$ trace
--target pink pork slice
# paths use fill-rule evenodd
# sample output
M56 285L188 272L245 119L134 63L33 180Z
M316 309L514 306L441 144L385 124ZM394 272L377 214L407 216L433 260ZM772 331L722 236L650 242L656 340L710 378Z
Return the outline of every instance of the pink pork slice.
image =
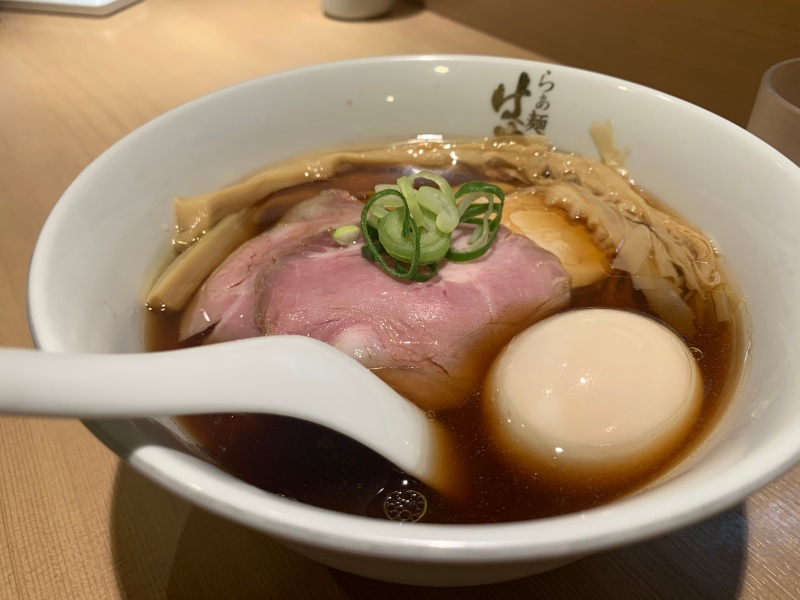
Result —
M470 397L484 377L492 360L516 333L569 303L569 278L557 259L525 237L502 228L492 248L484 257L468 263L444 263L437 276L427 283L403 282L390 277L361 255L360 245L338 247L329 233L338 226L357 222L363 205L343 192L327 192L294 208L275 228L243 245L209 277L185 312L180 330L183 339L215 326L205 342L225 341L260 335L305 335L324 341L357 359L423 409L438 410L458 406Z

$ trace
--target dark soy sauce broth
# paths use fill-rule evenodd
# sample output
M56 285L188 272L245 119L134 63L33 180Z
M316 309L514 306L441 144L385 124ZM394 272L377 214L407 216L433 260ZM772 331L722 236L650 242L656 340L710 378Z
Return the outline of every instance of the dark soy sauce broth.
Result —
M422 522L449 523L484 523L525 520L574 512L603 504L641 489L686 456L714 423L741 368L734 343L734 325L712 321L696 322L696 337L684 340L697 356L704 382L704 399L701 412L690 434L678 446L654 460L646 473L633 476L623 471L599 478L571 476L568 471L548 470L547 474L519 466L516 461L508 460L482 423L480 390L476 389L461 408L438 411L434 416L457 439L469 477L460 497L447 497L417 481L359 443L320 426L291 418L266 415L227 414L180 417L179 421L211 461L233 475L257 487L308 504L346 513L387 519L386 500L402 490L420 492L428 503ZM327 189L345 189L363 200L377 183L393 182L411 169L383 168L359 168L329 181L304 184L272 195L257 215L262 231L274 223L288 208ZM635 290L628 275L613 275L595 285L573 290L570 308L602 307L625 309L653 315L641 293ZM146 350L157 351L202 344L202 334L182 343L178 339L179 312L149 312L146 321ZM445 174L452 184L482 178L479 174L457 166Z

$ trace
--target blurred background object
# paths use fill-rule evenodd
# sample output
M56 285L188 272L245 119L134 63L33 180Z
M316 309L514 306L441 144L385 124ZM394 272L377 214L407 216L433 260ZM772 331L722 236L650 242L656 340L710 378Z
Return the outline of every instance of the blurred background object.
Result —
M394 4L394 0L321 0L322 9L326 15L334 19L349 20L362 20L381 17L388 14L392 9Z
M752 111L748 125L748 130L770 144L800 166L800 57L776 64L768 69L762 78L758 93Z
M105 16L111 14L139 1L140 0L0 0L0 8L54 12L100 16Z

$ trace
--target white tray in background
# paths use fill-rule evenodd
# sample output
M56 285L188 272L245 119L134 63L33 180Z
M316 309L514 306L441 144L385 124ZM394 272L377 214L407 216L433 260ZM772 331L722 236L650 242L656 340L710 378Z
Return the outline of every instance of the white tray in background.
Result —
M140 0L0 0L0 9L7 8L12 9L46 11L101 16L110 14Z

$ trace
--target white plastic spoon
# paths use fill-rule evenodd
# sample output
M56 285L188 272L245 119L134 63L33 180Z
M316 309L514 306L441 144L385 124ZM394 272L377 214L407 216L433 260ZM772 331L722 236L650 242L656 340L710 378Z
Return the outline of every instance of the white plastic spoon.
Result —
M423 412L355 360L322 342L299 336L269 336L168 352L128 354L89 354L55 353L16 349L0 349L0 413L93 419L132 418L219 413L264 413L296 417L328 427L364 444L419 480L447 494L458 480L449 456L452 451L448 435Z

